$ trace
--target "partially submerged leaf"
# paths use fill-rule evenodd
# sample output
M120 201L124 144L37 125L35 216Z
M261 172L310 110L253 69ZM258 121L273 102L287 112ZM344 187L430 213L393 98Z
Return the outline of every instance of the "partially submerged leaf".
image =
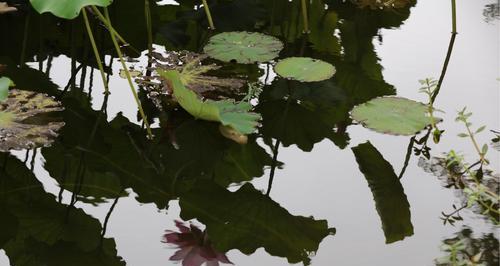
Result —
M50 122L47 124L37 124L27 120L39 115L51 112L64 110L60 103L45 95L29 91L13 89L9 91L8 97L0 106L0 151L4 152L13 149L29 149L40 146L48 146L53 140L57 135L57 131L65 124L62 122Z
M58 17L66 19L72 19L76 18L79 14L81 9L87 6L91 6L91 5L103 7L109 6L114 0L30 0L33 7L38 13L42 13L49 12Z
M377 211L380 217L384 234L386 239L386 243L390 243L404 239L405 237L413 235L413 227L411 220L410 206L401 184L390 163L386 161L374 146L369 142L367 142L352 148L360 169L365 177L372 192Z
M325 80L330 78L334 75L335 71L335 67L328 63L321 60L305 57L291 57L282 60L277 63L274 70L279 75L285 78L306 82L313 82Z
M222 125L231 127L242 134L248 134L252 133L257 125L257 121L260 119L260 115L250 112L252 106L247 102L242 101L237 103L232 100L213 101L211 100L202 101L193 91L187 89L181 79L179 71L173 70L166 70L168 71L159 70L160 75L168 82L173 91L175 97L179 103L185 110L196 118L211 121L220 122Z
M432 123L432 120L428 114L428 107L424 104L400 97L379 97L365 103L357 106L352 110L351 115L353 119L359 122L364 126L378 132L393 135L405 135L409 136L417 133Z
M208 54L211 57L226 62L235 62L245 64L270 61L278 56L280 51L283 49L283 45L281 41L275 37L255 32L224 32L211 37L208 43L204 48L204 52Z

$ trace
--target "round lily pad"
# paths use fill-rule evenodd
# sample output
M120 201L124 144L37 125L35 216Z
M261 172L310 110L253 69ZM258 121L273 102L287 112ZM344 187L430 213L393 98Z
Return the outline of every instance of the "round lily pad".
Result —
M234 62L246 64L258 62L264 62L269 61L277 57L283 48L282 42L278 39L274 37L260 33L254 32L224 32L211 37L208 43L204 48L204 52L208 54L211 57L226 62Z
M30 0L31 4L36 11L41 14L42 13L49 12L58 17L66 19L72 19L76 18L79 14L81 9L87 6L91 6L93 5L103 7L107 7L114 1L110 0Z
M430 116L428 114L428 108L425 104L404 98L400 97L379 97L360 105L356 106L351 112L352 119L359 122L364 126L378 132L393 135L413 135L420 131L432 123Z
M336 71L334 66L328 63L321 60L305 57L292 57L281 60L277 63L274 70L279 75L285 78L296 80L304 82L313 82L320 81L328 79L332 77Z
M59 102L43 94L27 91L13 89L9 91L8 97L0 106L0 151L5 152L12 149L29 149L41 146L47 146L52 143L53 139L57 136L57 132L64 124L63 122L53 121L47 123L45 119L39 119L42 121L38 121L37 117L42 114L57 111L62 111L63 109Z

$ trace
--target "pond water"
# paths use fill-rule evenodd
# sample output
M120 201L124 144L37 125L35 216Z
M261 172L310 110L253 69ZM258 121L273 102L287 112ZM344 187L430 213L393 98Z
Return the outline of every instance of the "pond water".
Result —
M309 6L310 34L303 36L300 1L270 1L236 0L217 2L211 7L217 32L238 31L259 31L278 38L286 44L279 57L304 56L321 59L334 65L337 73L331 78L321 82L301 83L278 78L268 63L246 65L207 60L224 66L213 75L244 78L264 83L261 94L250 101L262 118L255 133L248 135L248 144L239 144L222 136L216 123L194 119L179 107L158 110L142 90L140 97L153 129L154 139L148 140L127 81L118 74L122 68L103 27L93 15L91 20L109 79L110 96L105 100L103 84L80 17L70 22L56 19L50 14L40 15L22 4L17 13L0 15L0 65L5 65L0 75L10 77L19 89L46 93L61 101L65 110L39 120L54 119L66 122L55 141L48 147L0 153L0 265L115 265L148 266L175 265L171 257L180 249L163 237L167 230L177 231L175 220L207 231L192 230L184 250L210 257L214 247L236 265L287 265L297 263L315 265L437 265L435 260L449 254L441 249L443 243L463 239L470 257L481 252L480 260L483 265L498 265L498 215L483 215L477 206L460 210L461 220L443 225L442 212L450 213L465 201L461 189L445 188L447 176L438 177L425 169L429 164L424 155L412 155L401 179L397 178L403 167L411 137L380 134L352 121L348 112L355 106L382 95L396 95L427 103L427 96L419 92L419 80L429 77L439 78L447 52L451 28L451 1L420 0L401 8L386 10L360 8L348 1L311 1ZM465 130L463 124L455 121L456 113L465 106L473 113L470 120L475 128L485 124L487 129L477 135L477 142L490 144L494 136L489 130L500 130L500 35L498 18L485 11L498 3L491 0L457 1L457 36L444 82L434 104L443 121L437 125L444 131L438 144L429 139L430 156L442 158L451 150L462 152L466 161L473 163L478 157L471 140L456 136ZM208 29L203 7L193 11L194 1L162 1L151 5L156 51L165 54L171 50L200 52L212 33ZM136 49L144 52L139 56L126 46L121 49L129 55L128 67L147 72L147 36L142 1L122 0L110 6L110 14L116 29ZM491 147L487 155L492 176L498 180L500 153ZM99 111L107 100L106 112ZM427 128L415 138L425 136Z

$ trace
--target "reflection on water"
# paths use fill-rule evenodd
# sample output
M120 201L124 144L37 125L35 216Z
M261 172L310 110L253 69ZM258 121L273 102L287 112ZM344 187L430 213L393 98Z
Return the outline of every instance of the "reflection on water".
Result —
M218 124L195 119L177 105L164 84L152 82L151 58L137 53L148 49L143 1L116 1L109 7L114 27L129 44L121 49L128 55L128 66L144 71L138 83L140 98L155 137L149 140L134 104L120 98L122 87L116 69L117 59L105 27L92 15L91 23L99 50L105 56L104 69L112 95L104 95L95 59L80 16L72 21L63 21L49 14L39 15L24 2L10 1L19 5L16 13L0 15L0 32L9 38L0 43L0 76L9 76L19 89L48 94L61 102L64 109L56 114L65 124L51 146L26 150L25 154L0 152L0 247L12 265L125 265L130 257L146 265L149 258L131 251L124 251L120 236L142 232L113 231L113 226L130 222L113 218L125 210L114 208L124 200L134 201L139 209L149 206L161 212L162 230L153 233L158 237L153 246L163 248L167 242L179 249L169 258L187 265L230 263L240 265L241 253L258 261L274 255L279 265L299 263L317 265L314 255L321 254L333 261L344 250L329 250L325 242L334 242L356 233L337 226L336 220L308 212L299 212L274 198L275 189L286 187L287 176L282 175L290 166L282 158L295 146L305 158L327 142L337 155L348 153L359 168L345 169L349 175L365 176L364 191L352 191L349 198L337 198L333 195L321 204L328 213L335 213L330 201L343 201L348 211L360 193L369 193L379 218L369 220L364 213L356 213L356 219L367 219L363 227L384 235L386 244L402 245L426 229L416 227L410 194L400 180L416 177L404 173L412 155L430 158L433 152L429 138L429 129L410 139L409 145L397 149L406 156L405 168L398 172L370 140L347 149L357 127L350 118L351 108L379 96L396 94L396 89L384 79L382 66L374 46L374 39L382 41L381 30L399 27L409 16L415 1L389 1L380 8L380 1L311 1L308 6L310 34L304 35L300 1L277 0L273 1L255 0L213 1L210 7L217 31L259 31L279 38L285 46L279 57L304 56L321 59L334 65L337 71L331 79L307 83L276 78L272 69L274 62L248 65L220 62L198 55L211 35L204 11L196 1L178 1L177 5L151 5L156 47L164 46L169 51L190 51L168 55L192 56L191 61L221 64L207 69L203 84L191 88L207 98L234 98L241 101L248 89L241 82L263 83L261 92L250 101L262 119L255 133L248 135L245 144L240 144L222 135ZM490 265L498 265L498 240L494 232L477 239L470 227L444 242L449 245L464 239L454 257ZM323 157L320 163L326 168L344 167L331 164L335 158ZM64 84L55 84L50 78L55 72L64 74ZM178 217L186 223L175 221L178 231L161 232ZM158 65L173 59L160 53L154 53ZM168 252L163 249L155 255L168 265ZM289 190L291 197L309 198L316 196ZM320 189L329 191L344 185L335 181ZM222 82L227 91L221 92L212 90L214 82ZM438 243L427 243L436 246L436 253L425 254L431 264L438 251ZM314 182L307 174L301 177L304 187ZM373 250L382 252L387 246L381 240ZM104 213L101 220L91 213L94 207ZM124 113L111 112L117 103ZM402 256L396 265L404 265L408 258ZM56 183L58 192L47 190ZM140 251L147 248L137 245L133 248ZM239 256L225 255L237 250ZM435 263L449 265L440 258ZM203 224L202 231L193 221ZM45 170L35 172L37 165ZM180 60L167 62L173 66Z

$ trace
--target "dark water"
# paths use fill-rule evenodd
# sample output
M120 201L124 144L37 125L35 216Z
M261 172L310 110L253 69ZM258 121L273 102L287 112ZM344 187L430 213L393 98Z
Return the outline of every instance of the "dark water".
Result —
M79 20L67 23L31 13L25 57L26 67L16 68L22 53L25 13L0 17L0 63L8 65L5 75L11 77L19 87L60 97L62 89L69 83L69 90L61 98L66 110L61 114L66 125L52 147L0 154L2 200L0 265L123 265L154 266L175 264L169 259L177 250L161 242L165 230L176 230L174 220L191 221L201 228L208 228L207 234L215 246L228 250L227 256L236 265L286 265L311 259L311 265L435 265L434 259L445 255L439 249L445 239L468 238L475 252L484 251L484 265L498 265L498 229L493 222L467 209L462 212L463 220L452 226L441 221L441 212L450 212L452 205L462 203L457 191L443 187L443 182L417 165L420 156L412 156L402 180L396 179L404 163L409 137L382 135L351 123L348 113L352 107L378 96L395 94L426 103L425 95L418 93L418 79L439 76L450 36L451 22L449 1L420 0L413 6L394 11L362 10L349 3L326 1L328 10L310 8L310 19L326 23L313 23L308 41L302 38L298 1L241 1L212 7L218 31L248 30L264 32L288 41L280 57L303 55L322 59L336 66L337 72L331 80L306 85L287 82L266 74L267 66L226 66L221 73L244 74L267 83L255 109L264 117L257 133L250 136L248 145L242 146L222 137L215 124L194 120L182 111L168 110L169 123L159 122L162 115L144 100L149 117L158 117L153 124L156 139L148 142L137 118L137 111L126 81L119 77L120 64L115 58L110 68L110 94L106 116L99 111L103 102L103 87L97 69L90 73L95 63ZM486 6L495 2L485 0L457 2L458 35L445 81L435 104L444 112L440 126L445 132L439 144L429 143L432 156L440 156L452 149L463 152L468 160L476 158L472 144L456 135L464 129L454 121L456 111L465 106L474 113L471 121L476 125L484 124L489 129L500 129L499 52L499 22L484 14ZM208 37L203 12L192 14L187 6L153 6L157 49L199 51ZM143 5L128 1L119 1L110 11L118 31L139 50L146 50L144 16L136 11ZM275 140L280 140L272 188L267 198ZM489 153L492 171L498 172L500 161L499 152L492 149ZM103 37L100 44L108 66L112 49ZM71 86L71 70L84 63L85 75L78 73ZM146 65L147 59L144 55L129 65L138 68ZM488 132L478 136L479 142L488 144L493 135ZM271 2L278 3L273 18ZM105 241L100 237L106 220ZM171 144L172 133L180 149ZM250 185L234 184L251 180ZM289 110L283 124L284 110Z

